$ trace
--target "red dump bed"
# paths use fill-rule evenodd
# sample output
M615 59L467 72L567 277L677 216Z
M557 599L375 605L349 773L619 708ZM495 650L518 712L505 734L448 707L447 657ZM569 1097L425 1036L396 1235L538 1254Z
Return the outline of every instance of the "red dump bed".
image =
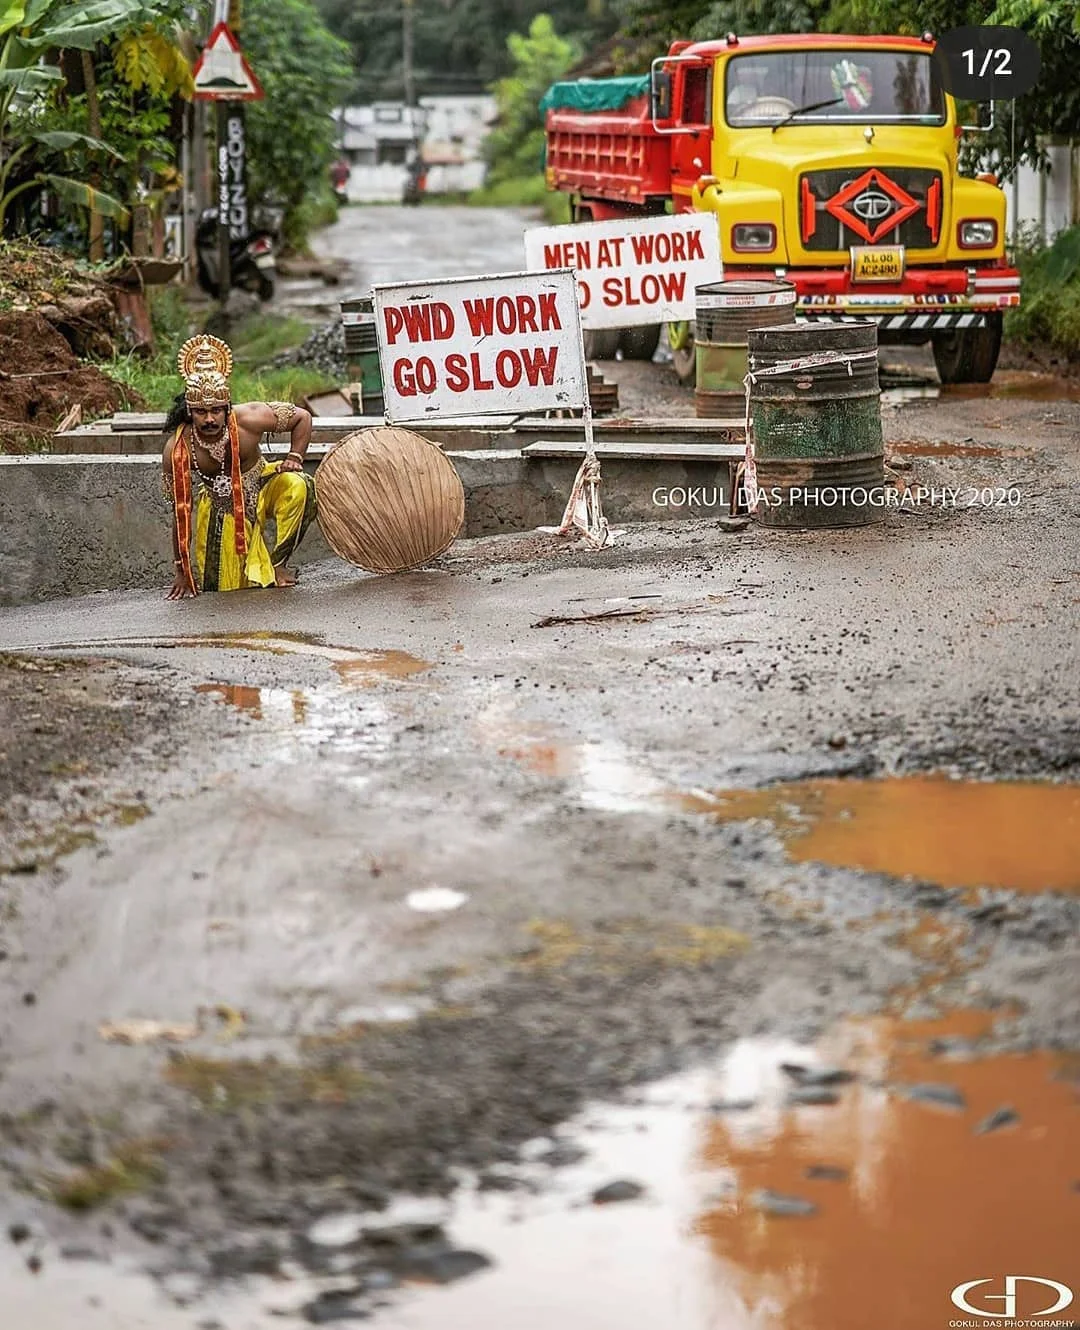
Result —
M564 108L549 109L546 114L546 167L548 188L641 204L651 196L670 197L671 190L670 136L657 134L652 127L648 96L639 96L616 111L608 110L588 112Z

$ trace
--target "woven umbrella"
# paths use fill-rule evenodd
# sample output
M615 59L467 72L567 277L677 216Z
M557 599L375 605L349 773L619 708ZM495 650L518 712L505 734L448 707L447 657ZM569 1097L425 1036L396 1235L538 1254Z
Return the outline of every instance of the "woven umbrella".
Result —
M392 573L419 567L445 551L461 529L464 518L464 491L458 474L439 448L414 432L394 427L380 427L348 434L328 454L315 473L318 523L328 544L341 558L373 573Z

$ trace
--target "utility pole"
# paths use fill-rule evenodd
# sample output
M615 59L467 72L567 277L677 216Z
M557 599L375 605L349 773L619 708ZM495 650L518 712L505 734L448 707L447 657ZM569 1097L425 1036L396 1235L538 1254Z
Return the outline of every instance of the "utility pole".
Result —
M406 107L412 108L415 104L415 89L413 64L414 56L414 0L402 0L403 50L403 70L404 98Z

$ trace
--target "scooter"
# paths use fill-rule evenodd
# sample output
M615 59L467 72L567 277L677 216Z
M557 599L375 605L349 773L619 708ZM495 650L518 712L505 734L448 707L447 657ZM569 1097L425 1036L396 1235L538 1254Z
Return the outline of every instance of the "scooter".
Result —
M410 167L403 189L402 203L409 206L417 206L421 203L426 186L427 178L427 172L423 165L415 164Z
M230 245L230 283L232 287L247 290L257 294L260 300L267 301L274 296L276 275L275 244L273 233L265 229L253 230L246 241L233 240ZM218 212L216 208L208 208L201 214L196 231L197 274L199 285L215 299L219 294Z

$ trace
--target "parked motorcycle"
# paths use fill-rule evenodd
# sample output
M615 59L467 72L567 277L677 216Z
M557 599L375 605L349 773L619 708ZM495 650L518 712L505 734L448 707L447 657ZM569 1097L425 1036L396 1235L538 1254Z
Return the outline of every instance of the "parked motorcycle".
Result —
M275 238L271 230L260 228L252 231L246 241L233 240L230 245L230 287L247 290L257 294L260 300L267 301L274 296L276 275ZM197 274L199 285L215 299L220 295L217 208L208 208L201 214L196 231Z
M408 172L403 189L403 204L411 206L416 206L420 204L426 187L427 177L427 169L425 164L418 159L409 164Z

